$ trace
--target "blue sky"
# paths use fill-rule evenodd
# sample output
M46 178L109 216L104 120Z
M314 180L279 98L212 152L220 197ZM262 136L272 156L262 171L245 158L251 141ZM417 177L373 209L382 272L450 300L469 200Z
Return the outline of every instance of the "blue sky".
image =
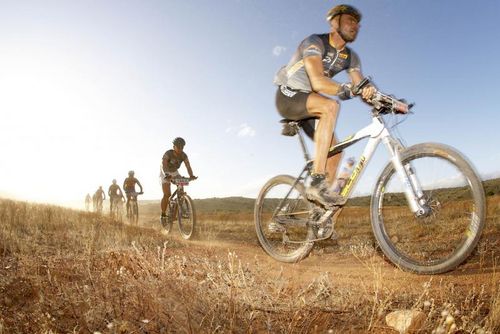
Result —
M122 182L129 169L134 169L145 188L145 199L161 198L158 172L161 158L176 135L187 139L185 150L199 179L189 187L193 197L255 196L264 181L277 174L298 174L303 162L296 139L280 136L279 114L275 111L273 77L278 68L286 63L302 39L311 34L328 32L325 14L337 1L260 0L174 1L0 1L0 159L0 195L63 204L78 201L101 185L107 188L114 177ZM484 177L500 176L500 151L494 146L499 143L497 85L500 72L499 51L500 29L496 23L500 5L497 1L366 1L345 1L357 6L364 14L358 39L350 46L360 55L364 75L371 75L380 90L417 102L414 112L398 129L408 145L428 141L442 142L454 146L467 155ZM371 122L369 108L358 101L349 101L342 104L337 130L338 137L343 138ZM357 192L370 192L387 156L381 146L362 179ZM345 154L358 156L364 144L359 144ZM346 81L346 75L339 75L337 81Z

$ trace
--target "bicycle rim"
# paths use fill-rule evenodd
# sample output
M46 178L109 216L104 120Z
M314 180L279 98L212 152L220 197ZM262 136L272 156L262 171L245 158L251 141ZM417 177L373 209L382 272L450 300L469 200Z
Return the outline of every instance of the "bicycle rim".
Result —
M136 224L138 223L138 219L139 215L138 205L137 201L134 201L133 208L133 223Z
M423 197L430 212L423 217L416 217L409 208L403 191L404 187L391 164L385 169L379 181L372 203L372 223L375 235L384 253L396 264L407 270L424 274L440 273L453 269L466 259L478 242L483 227L485 207L482 186L474 171L460 154L447 146L435 144L422 144L414 147L402 156L403 165L409 166L418 179L423 191Z
M178 205L178 216L179 230L181 235L184 239L188 239L192 238L194 233L195 227L195 218L194 207L191 199L187 194L179 198Z
M256 230L260 245L267 253L278 261L287 262L296 262L307 256L313 247L313 242L308 241L314 238L312 229L307 224L312 208L311 203L305 198L305 191L302 183L296 183L293 177L286 175L281 175L270 179L262 189L256 201L254 215Z

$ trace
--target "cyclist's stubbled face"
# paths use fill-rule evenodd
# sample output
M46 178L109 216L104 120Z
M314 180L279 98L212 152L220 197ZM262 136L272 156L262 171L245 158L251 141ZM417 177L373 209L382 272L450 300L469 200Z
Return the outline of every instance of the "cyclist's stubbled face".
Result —
M183 152L183 146L180 146L174 145L174 151L179 154Z
M334 31L339 31L340 35L345 42L353 42L356 38L359 31L360 24L355 18L354 16L347 14L337 15L338 19L336 20L332 20L332 27ZM340 25L340 30L339 28Z

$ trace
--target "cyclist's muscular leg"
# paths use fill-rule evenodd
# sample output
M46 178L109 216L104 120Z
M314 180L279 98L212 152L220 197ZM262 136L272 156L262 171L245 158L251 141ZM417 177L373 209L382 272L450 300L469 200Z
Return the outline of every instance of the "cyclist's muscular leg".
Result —
M168 207L169 201L169 199L171 195L170 182L162 183L163 197L161 201L161 213L164 214L165 214Z
M327 177L328 184L333 185L337 172L343 153L339 153L327 159L326 167ZM338 141L335 135L334 135L332 139L331 146L337 145Z
M127 192L126 195L127 201L126 199L126 204L127 214L129 209L129 204L131 196L131 194Z
M315 158L313 166L313 173L318 174L325 174L325 170L327 161L327 157L328 151L333 139L333 133L339 109L339 104L334 100L327 98L315 93L313 93L308 96L306 107L309 114L318 117L319 121L315 131L314 139L315 145Z

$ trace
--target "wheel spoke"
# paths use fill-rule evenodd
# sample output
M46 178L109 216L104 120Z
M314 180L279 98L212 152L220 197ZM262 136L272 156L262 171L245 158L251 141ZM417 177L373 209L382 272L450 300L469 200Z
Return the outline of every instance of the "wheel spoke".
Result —
M410 152L403 158L405 164L411 164L411 168L424 194L425 202L424 207L430 210L419 217L409 210L406 198L403 194L405 185L390 165L383 172L377 188L381 190L379 197L373 197L372 222L375 234L383 251L394 262L409 270L424 273L442 272L453 268L465 259L477 242L479 235L469 232L476 216L483 216L484 200L481 184L468 164L454 151L448 154L446 147L439 150L423 147L418 151Z
M256 229L260 244L267 253L278 260L288 262L295 262L306 256L310 251L313 245L309 241L312 237L312 230L307 224L311 211L311 203L304 197L304 188L302 183L295 183L295 179L289 176L279 176L270 180L261 191L255 206Z

